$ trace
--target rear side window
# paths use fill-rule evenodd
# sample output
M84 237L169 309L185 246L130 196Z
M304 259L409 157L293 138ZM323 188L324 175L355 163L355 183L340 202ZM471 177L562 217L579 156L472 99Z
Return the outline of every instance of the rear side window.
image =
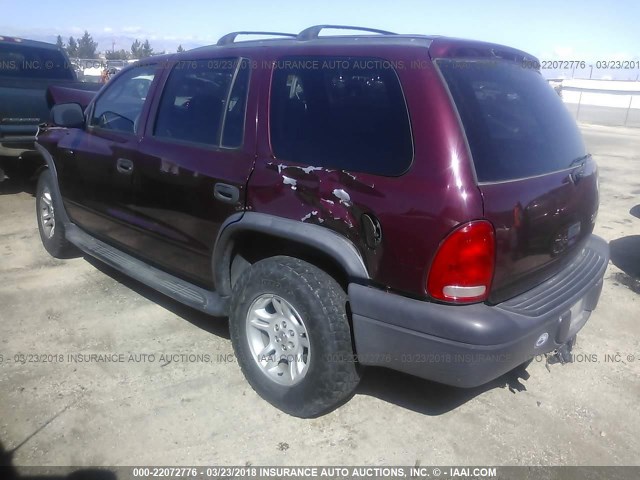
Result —
M11 43L0 43L0 77L23 78L51 79L58 80L74 80L75 77L73 69L65 57L60 51L53 49L41 48Z
M235 59L213 59L215 60L187 61L178 63L171 73L163 92L153 135L167 139L214 146L237 147L241 145L243 137L245 112L249 78L249 65L247 60L239 61Z
M544 174L565 169L584 157L586 150L576 123L558 96L537 71L512 62L489 61L438 60L438 64L448 85L462 121L474 161L478 182L489 182L504 181Z
M271 142L274 153L280 159L312 165L390 176L402 175L412 163L413 147L409 117L404 97L397 74L389 62L374 58L354 57L287 57L275 63L272 83L270 121Z

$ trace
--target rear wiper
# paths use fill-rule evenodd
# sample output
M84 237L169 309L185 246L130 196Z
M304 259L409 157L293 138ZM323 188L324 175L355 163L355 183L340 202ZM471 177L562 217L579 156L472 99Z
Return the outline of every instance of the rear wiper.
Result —
M591 154L586 154L586 155L579 157L575 159L569 164L569 168L574 166L577 165L583 164L590 156L591 158Z

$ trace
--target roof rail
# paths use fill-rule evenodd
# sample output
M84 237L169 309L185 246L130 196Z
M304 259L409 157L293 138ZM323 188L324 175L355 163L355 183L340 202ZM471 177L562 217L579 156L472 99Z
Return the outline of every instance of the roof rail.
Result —
M238 31L236 32L232 32L223 36L218 40L217 44L218 46L225 45L233 44L237 36L242 35L259 35L278 36L282 36L294 38L297 38L297 35L289 33L276 32L256 31Z
M388 31L377 29L353 26L337 25L315 25L317 26L312 26L301 31L297 36L298 40L305 40L318 39L320 32L324 29L333 29L350 30L367 32L380 34L385 35L397 35L396 33Z

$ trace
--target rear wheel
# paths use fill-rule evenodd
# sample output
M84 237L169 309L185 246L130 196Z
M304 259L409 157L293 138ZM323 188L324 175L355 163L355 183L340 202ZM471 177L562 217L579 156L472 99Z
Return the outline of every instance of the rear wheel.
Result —
M74 247L66 240L64 226L56 214L58 207L52 194L53 182L53 178L49 170L45 170L39 175L36 192L36 211L40 236L43 245L49 254L56 258L68 258L74 251Z
M346 294L335 280L325 272L306 262L292 257L278 256L257 262L243 273L234 287L230 321L231 338L238 361L246 378L257 393L276 407L292 415L302 417L314 417L335 408L348 399L355 389L360 378L354 359L350 328L346 312Z

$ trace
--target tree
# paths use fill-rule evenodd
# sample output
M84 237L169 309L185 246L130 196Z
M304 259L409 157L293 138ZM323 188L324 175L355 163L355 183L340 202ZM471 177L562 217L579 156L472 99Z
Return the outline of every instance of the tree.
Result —
M142 46L142 57L140 58L146 58L151 56L155 53L154 52L147 38L145 41Z
M105 52L105 56L107 60L128 60L130 54L126 51L126 50L122 49L118 51L109 51Z
M142 58L141 55L141 51L142 45L138 39L137 39L132 43L131 50L131 57L135 59L139 59Z
M182 46L183 45L179 45L177 49L177 53L181 53L186 51L185 50Z
M63 40L61 36L59 35L58 34L56 43L57 47L63 50L66 48Z
M73 37L70 37L68 42L67 51L68 56L72 58L78 58L78 45L76 41Z
M148 39L145 39L144 43L141 43L137 38L133 43L131 47L131 57L137 59L141 59L149 57L154 54L153 48L152 48Z
M83 58L90 59L97 58L96 51L98 43L94 41L91 35L85 29L84 35L78 41L78 57Z

